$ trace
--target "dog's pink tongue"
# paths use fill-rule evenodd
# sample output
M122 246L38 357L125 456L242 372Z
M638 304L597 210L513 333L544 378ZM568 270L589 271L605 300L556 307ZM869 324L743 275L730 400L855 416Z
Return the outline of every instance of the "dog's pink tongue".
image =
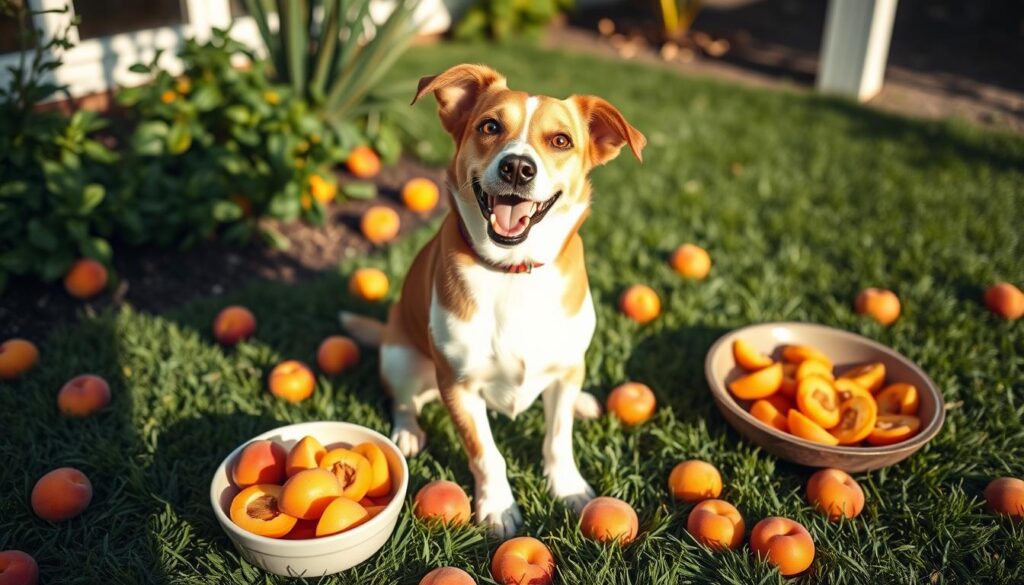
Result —
M526 219L534 204L530 201L522 201L514 205L502 203L496 203L493 209L496 220L495 228L498 233L505 236L514 236L523 232L526 228L525 217Z

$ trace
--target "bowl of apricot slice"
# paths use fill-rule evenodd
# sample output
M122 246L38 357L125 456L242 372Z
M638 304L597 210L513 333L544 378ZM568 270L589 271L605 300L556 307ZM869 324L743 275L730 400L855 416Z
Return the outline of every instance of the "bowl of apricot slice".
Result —
M210 497L215 516L242 556L254 565L277 575L315 577L344 571L366 560L381 548L393 532L406 495L409 474L406 460L391 440L368 428L345 422L309 422L280 427L257 436L232 451L218 467L211 482Z
M833 467L853 473L893 465L914 453L938 433L944 421L944 400L933 382L921 368L896 351L862 336L821 325L795 322L774 322L747 326L728 333L717 340L706 355L705 372L713 397L724 417L743 437L782 459L813 467Z

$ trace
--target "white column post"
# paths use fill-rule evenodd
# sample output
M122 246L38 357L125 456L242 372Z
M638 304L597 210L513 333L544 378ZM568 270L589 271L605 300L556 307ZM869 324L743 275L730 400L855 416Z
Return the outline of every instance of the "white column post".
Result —
M826 18L816 87L823 92L849 96L861 101L866 101L878 93L882 87L896 8L898 0L830 0Z

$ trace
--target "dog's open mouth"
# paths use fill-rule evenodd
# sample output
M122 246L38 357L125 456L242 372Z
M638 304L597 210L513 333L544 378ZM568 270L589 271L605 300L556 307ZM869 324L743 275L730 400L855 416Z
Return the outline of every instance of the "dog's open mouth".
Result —
M525 241L531 228L542 220L563 192L559 191L543 203L534 201L513 194L496 196L485 193L479 181L475 178L472 183L475 195L483 217L488 222L487 235L496 243L507 246L513 246Z

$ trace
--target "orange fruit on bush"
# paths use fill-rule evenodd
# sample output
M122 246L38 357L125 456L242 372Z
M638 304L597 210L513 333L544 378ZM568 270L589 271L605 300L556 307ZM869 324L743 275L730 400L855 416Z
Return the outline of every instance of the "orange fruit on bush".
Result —
M275 396L294 403L300 402L312 395L315 387L315 377L306 365L296 360L287 360L274 367L269 376L268 381L269 390Z
M38 566L34 558L25 552L18 550L5 550L0 553L0 585L36 585L38 581Z
M309 520L318 520L331 502L342 495L342 489L335 475L328 470L320 468L299 471L285 482L279 498L278 506L282 512L300 519Z
M426 213L432 211L437 205L439 198L439 188L431 179L419 177L411 179L404 184L401 193L401 198L406 207L415 212L422 213Z
M284 513L280 510L279 505L282 490L282 486L271 484L256 484L245 488L234 497L231 503L229 516L236 525L252 533L272 538L280 538L290 533L297 523L297 518Z
M760 353L750 344L738 338L733 344L732 348L735 361L742 368L748 371L757 371L772 365L774 362L770 357Z
M319 537L339 533L362 524L371 518L369 512L361 505L347 497L343 496L334 499L324 510L317 524L315 534Z
M750 543L751 549L759 559L777 566L781 575L786 576L798 574L810 567L814 560L815 550L813 541L808 531L800 524L790 519L779 517L768 517L757 523L751 532Z
M622 545L628 544L634 540L637 534L639 525L636 512L629 504L619 499L610 497L597 497L586 504L581 513L580 526L581 533L586 537L599 542L617 542Z
M13 338L0 343L0 379L9 380L15 379L33 368L38 361L39 352L35 345L29 341L18 338Z
M336 375L353 366L358 362L360 355L359 349L353 340L344 336L336 335L327 337L320 345L317 352L317 363L320 370L326 374Z
M419 585L476 585L476 583L470 575L461 569L453 567L440 567L431 571L424 576L419 583Z
M349 281L349 290L352 295L367 301L376 301L385 297L387 293L389 284L388 279L385 273L377 268L371 268L367 267L358 269L351 274Z
M701 280L705 278L708 274L711 268L711 258L706 250L694 244L687 243L680 246L673 252L670 263L677 273L686 278Z
M108 276L106 267L95 259L85 258L74 262L64 278L64 286L67 292L72 296L79 299L88 299L100 293L107 286Z
M986 290L984 294L984 301L989 310L1001 317L1008 320L1016 320L1024 316L1024 292L1011 283L1003 282L995 285Z
M853 518L859 515L863 509L865 499L863 491L857 482L848 474L842 470L831 468L827 468L818 471L812 475L808 482L806 491L807 499L832 520L836 521L843 517Z
M220 310L213 323L213 336L222 345L231 346L252 336L256 329L256 319L252 312L243 306L233 305Z
M353 447L352 451L365 457L371 465L372 473L370 485L367 491L366 495L372 498L379 498L388 496L391 492L392 486L388 461L382 449L376 444L369 442L364 442Z
M745 533L745 522L737 509L730 503L717 499L708 499L699 503L691 510L687 522L687 531L691 533L697 541L711 548L722 549L736 549L742 545Z
M400 218L396 211L389 207L380 205L375 205L366 210L361 219L360 226L363 235L372 243L378 245L391 241L397 236L400 228Z
M886 374L886 369L884 364L880 362L874 362L861 365L847 371L839 376L838 380L846 379L855 382L867 390L872 393L877 392L881 387L884 382Z
M920 427L920 420L917 416L905 415L881 415L877 416L874 427L866 439L869 444L879 446L901 442L917 434Z
M288 455L283 446L270 440L255 440L245 446L234 463L232 470L232 481L241 488L256 484L280 484L286 479L286 467Z
M882 325L889 325L896 321L900 315L901 307L899 299L895 293L889 290L872 287L862 290L855 299L855 310L858 314L870 316Z
M798 437L811 441L833 446L838 444L838 439L802 413L799 409L793 408L787 414L787 424L789 428L789 432Z
M627 382L616 387L609 395L606 402L607 410L625 424L631 426L644 422L652 416L656 408L656 398L653 392L647 385L636 382Z
M1017 521L1024 520L1024 483L1021 479L1009 477L1003 477L992 480L985 488L984 494L989 510L997 514L1009 516Z
M74 468L68 467L53 469L41 477L35 484L31 493L31 505L35 514L42 519L54 522L64 521L80 515L90 504L93 494L92 484L84 473Z
M554 558L549 549L540 541L531 537L517 537L508 540L501 544L495 552L492 559L491 572L495 581L502 585L550 585L553 581L555 566Z
M290 477L302 470L318 468L323 458L326 454L326 450L318 440L311 436L306 436L297 443L292 448L287 454L285 466L285 472L286 476Z
M322 204L326 204L335 199L337 191L337 185L332 181L328 180L317 174L312 174L308 179L310 193L315 200Z
M649 323L660 314L661 306L660 300L656 292L646 285L637 284L626 289L619 298L619 307L621 312L631 319L641 324Z
M712 464L699 460L687 460L676 465L670 474L668 481L669 490L675 499L690 503L719 497L722 490L722 480L719 471Z
M436 480L427 484L418 491L414 499L413 513L422 520L437 520L443 523L459 525L465 524L470 520L471 511L469 498L460 486L454 482L443 480Z
M347 169L354 176L361 179L368 179L374 177L379 173L381 166L381 162L376 152L371 148L367 146L358 146L352 150L346 162Z
M854 394L848 399L840 401L839 412L839 421L835 427L831 428L829 432L834 436L840 445L851 445L859 443L867 437L873 430L878 416L878 408L872 397L865 391L861 390L864 394Z
M875 396L877 404L878 414L889 415L897 414L908 415L916 415L919 409L919 393L914 385L906 383L895 383L886 387Z
M77 376L66 382L58 393L57 402L59 410L66 415L78 417L85 417L106 407L111 399L111 393L108 383L101 377L89 374Z
M367 458L350 449L336 448L327 452L321 460L320 467L329 471L334 474L342 490L342 495L356 502L365 497L373 479L373 469Z
M796 402L801 412L818 425L824 429L829 429L837 425L840 417L838 396L833 386L829 381L816 376L810 376L798 382Z
M728 384L729 390L738 398L746 400L754 400L767 397L780 390L783 380L783 367L781 363L777 363L734 380Z

